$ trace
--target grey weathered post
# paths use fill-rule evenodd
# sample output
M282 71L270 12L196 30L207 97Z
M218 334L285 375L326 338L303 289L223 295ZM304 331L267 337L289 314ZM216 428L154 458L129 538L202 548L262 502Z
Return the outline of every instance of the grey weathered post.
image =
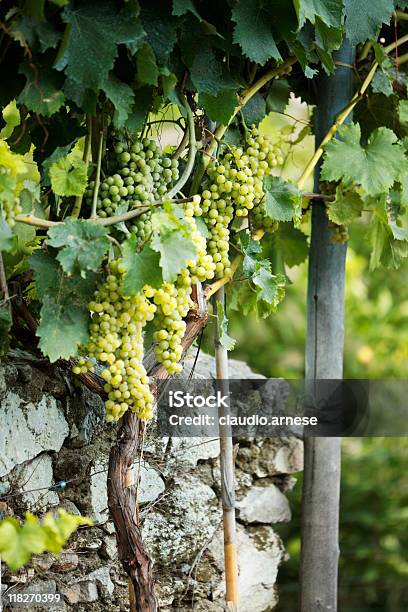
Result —
M341 438L307 438L305 442L305 458L302 505L302 542L300 580L301 586L301 612L337 611L337 592L339 548L338 543L341 460ZM313 203L307 306L306 378L311 381L317 379L341 379L343 374L344 309L345 262L347 245L333 242L324 205L320 199ZM332 76L321 75L318 80L318 103L316 115L316 146L320 143L340 110L346 106L352 96L353 75L352 64L355 56L347 41L335 55L336 61L341 62ZM319 190L319 166L315 172L315 192Z

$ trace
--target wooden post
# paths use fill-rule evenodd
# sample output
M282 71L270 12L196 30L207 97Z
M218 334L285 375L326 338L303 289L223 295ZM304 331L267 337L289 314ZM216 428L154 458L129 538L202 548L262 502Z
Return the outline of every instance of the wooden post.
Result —
M302 543L300 577L301 599L301 612L337 611L339 502L340 498L341 438L307 438L304 445L305 455L302 507ZM317 199L312 208L312 226L309 265L307 312L306 378L311 381L318 379L342 379L343 373L345 260L347 245L333 242L324 203ZM349 101L352 95L354 54L346 40L334 58L342 63L330 77L322 73L318 80L318 103L316 115L316 144L318 145L333 123L336 115ZM315 176L315 193L319 190L320 167L316 167Z
M235 511L235 481L233 447L231 429L228 425L220 426L220 460L221 482L221 491L223 514L224 540L224 557L226 588L226 599L227 609L233 612L237 612L239 599L238 592L238 572ZM216 325L215 336L215 349L217 388L224 396L229 394L228 371L228 351L219 343L218 325ZM225 301L224 286L216 292L214 299L215 307L219 301L224 307ZM219 409L219 416L225 416L229 409L222 406Z

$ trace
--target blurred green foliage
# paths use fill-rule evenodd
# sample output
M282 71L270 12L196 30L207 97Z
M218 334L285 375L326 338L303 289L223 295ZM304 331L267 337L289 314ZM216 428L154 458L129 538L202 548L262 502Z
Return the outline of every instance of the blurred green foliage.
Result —
M340 531L339 612L405 612L408 608L408 482L406 474L408 455L407 439L395 438L350 439L343 440ZM293 517L290 523L273 526L282 538L290 555L288 562L282 566L278 576L278 586L280 597L278 612L292 612L298 609L298 581L300 542L301 474L299 480L289 497Z

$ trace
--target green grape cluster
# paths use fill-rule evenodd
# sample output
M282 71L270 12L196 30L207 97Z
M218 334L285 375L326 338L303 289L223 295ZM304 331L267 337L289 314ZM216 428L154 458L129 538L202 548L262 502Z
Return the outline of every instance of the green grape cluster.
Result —
M197 256L194 260L187 261L187 266L191 275L191 285L213 279L215 275L216 266L211 255L207 253L207 243L206 238L202 235L197 227L196 218L202 216L202 209L200 205L201 197L196 194L192 202L187 202L185 209L185 221L189 226L189 236L196 248Z
M112 173L104 178L100 186L97 202L97 213L101 218L114 215L118 206L126 206L129 210L141 206L148 206L165 195L179 176L178 161L172 159L162 152L158 144L153 140L145 138L132 144L122 142L115 145L109 164ZM144 214L133 221L131 230L138 238L142 245L151 235L150 211L146 210ZM91 180L85 193L86 203L91 206L95 184Z
M229 254L229 226L234 216L245 217L252 211L251 218L264 221L263 206L264 193L263 188L263 177L271 173L277 167L283 164L283 159L280 147L268 137L259 134L258 130L252 125L245 147L230 147L229 151L219 160L210 162L207 169L208 183L202 194L202 214L211 235L207 244L208 250L216 266L216 274L218 278L231 273Z
M154 298L154 302L157 306L157 313L155 319L155 324L159 329L154 334L153 338L157 344L155 346L155 354L157 359L171 375L181 372L183 366L179 363L182 355L182 347L181 342L185 332L186 324L184 320L189 310L193 305L191 297L191 279L187 270L184 270L175 284L169 283L165 283L161 288L156 291Z
M121 287L124 268L120 260L110 262L110 270L105 282L95 293L94 300L89 303L89 309L92 315L90 326L90 339L88 345L81 350L89 359L81 358L73 369L76 374L93 369L93 360L107 364L101 375L105 382L104 388L108 395L106 403L106 417L108 421L118 420L129 407L142 419L151 419L154 399L149 387L149 380L143 364L144 347L143 342L143 329L147 322L153 319L157 307L149 299L156 291L147 286L139 293L134 296L124 296Z

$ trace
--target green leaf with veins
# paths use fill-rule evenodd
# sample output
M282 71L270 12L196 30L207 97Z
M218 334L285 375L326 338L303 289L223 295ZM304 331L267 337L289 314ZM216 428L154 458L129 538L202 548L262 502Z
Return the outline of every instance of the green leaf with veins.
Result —
M404 240L399 240L395 238L386 218L380 215L375 214L372 219L368 228L367 237L372 249L370 261L370 270L374 270L382 265L388 268L398 269L404 259L408 257L408 243Z
M92 271L97 272L110 245L106 228L86 220L67 219L63 224L53 227L48 230L48 244L56 248L60 249L57 255L57 259L61 264L64 271L69 275L74 273L78 273L85 277L87 271Z
M118 53L118 44L132 44L134 49L140 48L145 37L145 33L139 20L132 11L125 10L117 11L114 3L107 0L101 0L97 2L87 0L74 7L70 5L66 6L62 13L62 18L69 28L60 50L55 66L59 70L64 70L68 76L87 88L98 90L107 79Z
M299 30L303 26L306 20L309 20L314 25L317 17L328 26L336 28L341 28L342 26L344 7L343 9L343 0L294 0L294 5L298 16L299 26Z
M336 190L336 196L334 201L328 202L327 207L327 214L329 219L333 222L340 225L344 225L348 224L361 216L364 204L360 196L356 191L343 189L341 185L339 185Z
M136 295L147 284L154 288L158 288L162 284L163 280L160 265L160 254L156 252L147 244L141 252L137 252L137 238L132 234L122 245L123 264L126 271L123 281L123 290L125 295Z
M293 223L280 223L277 231L270 236L272 240L276 240L276 245L282 253L283 259L286 265L290 267L296 266L302 263L307 259L309 251L307 236L297 228L293 227ZM269 238L267 234L266 239Z
M239 237L241 249L244 255L243 264L243 270L245 275L251 276L255 270L256 262L258 258L257 256L262 252L262 248L260 242L252 239L248 233L244 232L240 232L238 235Z
M40 520L31 513L26 513L25 520L21 525L17 517L7 517L0 521L0 555L11 571L15 572L29 561L34 554L41 554L46 550L56 554L60 553L67 540L79 525L92 525L92 521L82 516L70 515L63 509L59 509L57 513L49 512Z
M88 337L89 313L87 307L87 303L94 294L98 277L90 271L85 278L78 274L69 276L65 274L55 257L42 251L37 251L30 258L30 264L34 271L35 285L38 295L42 302L40 314L40 323L37 330L37 335L40 339L39 346L45 356L49 357L52 362L60 358L68 359L76 355L79 345L87 343Z
M39 346L43 354L53 362L61 358L68 359L76 355L79 345L87 343L89 335L88 331L89 319L89 313L82 308L65 302L59 302L49 296L44 296L41 311L41 319L36 334L40 339Z
M374 93L383 94L388 97L393 95L393 78L388 74L384 71L378 68L372 80L371 86Z
M285 276L281 274L276 275L272 274L270 261L265 259L256 261L251 280L239 283L237 287L233 287L233 300L231 303L231 307L242 312L245 316L251 312L255 312L260 317L265 318L275 311L284 297L286 280Z
M266 115L266 103L264 98L260 93L254 95L242 109L242 114L245 122L249 127L253 124L258 125Z
M222 91L234 89L237 85L226 71L222 63L217 57L212 47L207 43L203 41L197 50L191 65L190 72L191 79L199 94L207 94L211 96L216 96Z
M60 147L56 147L50 156L45 159L42 163L42 186L48 186L51 184L49 175L49 171L50 167L54 162L58 161L62 158L67 157L76 142L72 140L72 142L65 146Z
M240 46L244 55L252 61L263 66L269 59L282 60L281 56L274 39L271 25L273 18L273 11L266 4L259 0L240 0L232 10L232 18L235 23L233 34L233 41Z
M233 350L235 346L236 342L237 341L228 335L228 319L225 312L224 306L219 300L217 303L217 322L218 338L221 345L223 347L228 351Z
M221 90L218 94L214 96L204 93L200 97L206 113L211 120L217 122L224 124L228 124L238 103L236 91L232 89L228 89L224 90Z
M22 64L19 70L27 79L25 86L19 95L18 102L25 105L30 110L43 116L49 116L57 112L61 107L65 100L65 96L61 88L61 76L56 72L49 68L42 68L34 70L29 64Z
M156 233L151 242L152 249L160 254L160 265L162 272L164 282L174 282L182 269L186 267L187 260L196 260L197 256L196 247L189 236L185 235L181 230L171 230L160 234Z
M152 48L149 44L144 44L142 48L138 52L136 57L137 75L138 82L143 85L149 85L158 86L158 79L160 72L156 62L155 54Z
M41 21L34 17L23 15L18 19L13 21L11 27L11 33L12 37L31 49L38 43L38 44L42 53L51 48L55 48L61 38L61 33L55 30L51 23L45 21Z
M345 0L345 10L346 20L345 22L346 34L352 46L354 46L369 39L376 39L379 31L383 23L388 24L394 9L394 5L392 0L363 0L361 3L354 0Z
M49 173L52 189L56 195L63 196L79 196L83 195L88 182L86 163L82 159L76 158L71 158L68 156L62 158L57 161L52 163L49 169Z
M111 74L105 82L102 87L106 95L115 107L115 111L113 119L114 126L118 128L124 127L133 107L135 96L133 89L129 85L119 80L115 75Z
M301 214L302 195L300 191L293 185L278 177L272 176L264 177L263 185L265 196L265 212L267 216L273 220L280 221L289 221L300 218Z
M342 181L347 186L354 184L359 184L367 195L375 196L387 192L403 173L408 172L408 163L402 146L394 132L387 128L378 128L371 134L366 147L361 146L360 141L361 133L358 123L339 127L339 134L343 140L335 139L326 145L326 150L321 172L321 180L336 181Z
M280 274L274 275L271 270L271 264L269 260L256 261L255 270L252 276L252 281L257 290L257 301L261 301L266 302L272 311L276 309L278 305L282 300L285 294L285 288L286 280L284 275Z

